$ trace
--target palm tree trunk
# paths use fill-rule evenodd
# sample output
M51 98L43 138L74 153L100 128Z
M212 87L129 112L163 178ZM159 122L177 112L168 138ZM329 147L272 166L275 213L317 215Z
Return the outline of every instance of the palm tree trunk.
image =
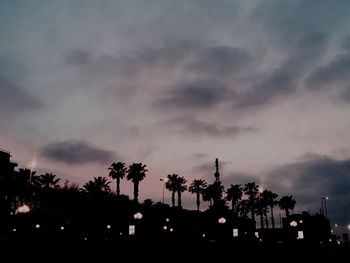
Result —
M138 194L139 190L138 189L139 183L140 182L136 181L134 183L134 201L138 202Z
M175 207L175 191L172 191L172 206Z
M275 228L275 225L273 211L273 206L270 206L271 210L271 220L272 228Z
M118 197L120 194L120 179L118 176L116 179L116 193Z
M260 228L263 229L264 228L263 217L263 213L260 213L260 224L261 224Z
M180 207L182 207L181 202L181 191L177 191L178 195L178 207L182 208Z
M269 229L269 225L267 213L267 209L265 206L264 210L265 224L267 229Z
M201 192L197 191L196 196L197 196L196 203L197 207L197 211L199 211L200 207L200 193Z
M289 217L289 209L285 209L286 213L286 217Z

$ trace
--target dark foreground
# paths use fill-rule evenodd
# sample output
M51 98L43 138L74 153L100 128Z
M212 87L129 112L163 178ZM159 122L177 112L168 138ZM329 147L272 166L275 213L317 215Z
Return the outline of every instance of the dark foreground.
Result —
M60 261L95 262L105 262L109 261L118 262L138 261L151 262L155 260L185 262L191 261L196 262L212 260L215 262L225 261L226 262L234 262L237 260L244 260L244 262L339 262L350 262L350 245L345 243L325 246L305 243L301 242L286 244L281 243L265 244L257 242L235 243L231 241L195 240L189 240L161 239L153 240L149 238L140 240L134 239L117 240L111 241L106 240L92 241L86 240L82 241L56 240L1 240L0 248L1 254L0 262L18 262L24 260L27 262L44 261L50 262L60 260Z

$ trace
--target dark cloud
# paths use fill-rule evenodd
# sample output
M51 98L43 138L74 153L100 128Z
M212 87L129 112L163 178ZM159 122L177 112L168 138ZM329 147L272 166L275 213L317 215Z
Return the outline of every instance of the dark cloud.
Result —
M321 89L332 88L341 89L344 84L348 85L350 78L350 55L344 55L342 56L338 56L335 60L328 64L328 65L316 68L308 77L305 82L308 88L313 89Z
M253 133L258 131L255 127L247 126L222 125L213 122L197 120L197 119L187 116L180 116L182 117L177 117L169 119L162 123L165 126L169 127L173 131L194 136L200 136L223 137L234 137L242 134L249 133Z
M163 97L159 99L155 102L156 106L160 107L163 109L186 109L190 108L195 109L201 109L210 108L216 105L221 103L227 99L229 92L219 81L214 81L211 80L207 81L198 81L190 83L181 84L174 88Z
M288 95L292 94L296 91L298 82L298 78L296 72L287 68L281 68L276 70L268 77L260 82L255 84L250 89L236 97L232 106L236 109L242 109L260 106L267 104L276 98L280 97L284 97Z
M69 140L48 144L41 149L41 155L47 158L58 162L62 162L71 165L79 165L87 163L94 162L104 164L108 164L114 160L116 156L113 152L99 148L88 143L80 140Z
M114 54L98 54L77 48L66 53L64 57L65 61L68 65L72 65L84 70L91 76L103 74L104 75L116 74L121 76L125 74L130 75L137 74L145 70L160 68L172 68L176 66L181 62L199 46L199 42L188 40L166 40L158 47L152 47L146 46L126 52Z
M204 48L195 53L194 61L189 64L189 68L198 72L205 74L211 74L217 76L217 77L222 75L233 74L237 72L242 71L248 64L252 59L247 50L240 48L225 46L221 46L217 47L212 47Z
M24 112L39 109L43 107L43 102L39 98L32 94L27 92L22 88L12 81L12 80L5 77L0 74L0 111L2 114L11 115L16 114L20 112Z
M348 223L350 219L350 214L348 209L348 205L350 201L350 159L337 160L331 157L312 154L306 154L296 162L281 166L275 169L268 175L266 183L274 189L279 189L280 194L294 194L298 205L314 209L313 212L319 212L321 197L329 196L328 207L328 214L333 221L340 223Z

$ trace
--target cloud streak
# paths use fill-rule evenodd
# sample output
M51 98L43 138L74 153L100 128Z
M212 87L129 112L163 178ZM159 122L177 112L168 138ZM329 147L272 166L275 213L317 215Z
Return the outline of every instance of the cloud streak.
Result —
M112 161L116 156L113 152L99 148L88 143L80 140L67 140L48 144L42 148L40 152L42 156L54 161L61 162L70 165L82 165L88 163L98 163L106 165Z
M230 138L245 134L254 133L258 131L255 127L249 126L242 126L226 125L218 124L214 122L206 121L199 120L188 116L181 116L166 120L161 124L166 127L171 131L175 131L182 134L194 136L203 136L217 138Z

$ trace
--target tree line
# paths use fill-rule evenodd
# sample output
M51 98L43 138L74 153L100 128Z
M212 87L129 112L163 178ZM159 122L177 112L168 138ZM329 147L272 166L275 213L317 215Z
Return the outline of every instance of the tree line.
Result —
M129 197L121 194L120 183L125 178L133 183L134 187L133 194L133 199L134 203L139 203L139 190L140 182L145 178L148 171L145 164L141 163L133 163L128 166L123 162L114 162L108 167L108 177L100 177L96 177L86 182L81 189L76 183L71 183L67 181L61 187L58 183L62 180L52 173L47 173L37 176L35 171L21 168L9 177L2 190L7 194L12 214L16 213L16 209L24 204L30 204L32 209L52 209L53 204L52 200L61 199L67 200L67 203L78 196L106 198L110 196L121 199L129 199ZM262 189L254 182L250 182L243 185L239 184L231 184L226 190L219 179L210 184L203 179L194 179L188 186L186 178L175 173L169 174L162 180L166 189L171 192L171 202L172 206L182 208L182 193L187 191L195 196L196 207L198 211L200 210L201 200L208 202L210 209L230 209L234 217L250 218L255 221L256 216L260 216L260 223L261 227L269 228L270 224L273 228L275 227L274 210L276 206L285 211L288 218L290 211L294 209L296 202L292 195L283 196L278 200L278 194L266 189ZM109 177L115 181L116 185L116 193L111 192ZM144 204L153 205L153 200L145 200Z

